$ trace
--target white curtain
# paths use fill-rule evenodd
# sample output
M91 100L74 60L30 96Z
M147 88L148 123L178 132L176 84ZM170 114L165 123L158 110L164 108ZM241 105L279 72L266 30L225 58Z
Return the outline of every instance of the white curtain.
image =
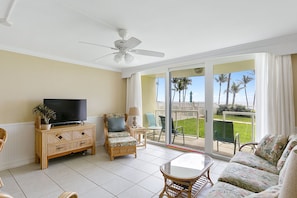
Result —
M257 54L255 59L256 77L256 99L257 103L256 108L256 141L258 141L267 134L283 134L288 135L295 134L295 116L294 109L293 86L292 68L291 57L290 55L281 56L277 56L263 53L264 54Z
M129 108L132 107L137 107L139 111L139 116L136 117L137 125L142 126L143 126L142 115L142 94L141 77L140 73L136 73L131 75L131 77L127 79L127 89L126 108L126 112L129 113ZM132 118L130 117L129 116L128 121L129 125L132 125Z

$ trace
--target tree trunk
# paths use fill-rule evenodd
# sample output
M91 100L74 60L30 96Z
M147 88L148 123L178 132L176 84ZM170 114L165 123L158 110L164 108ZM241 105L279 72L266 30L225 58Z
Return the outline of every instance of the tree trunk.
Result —
M229 75L228 78L227 88L226 93L226 106L228 106L229 100L229 91L230 87L231 73L227 74Z

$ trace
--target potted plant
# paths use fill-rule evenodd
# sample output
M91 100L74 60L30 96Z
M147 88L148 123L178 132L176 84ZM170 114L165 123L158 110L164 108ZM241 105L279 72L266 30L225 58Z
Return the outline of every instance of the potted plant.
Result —
M44 122L45 123L41 125L41 129L44 129L49 130L51 128L51 124L49 123L50 119L56 119L56 112L51 109L45 105L44 104L41 104L37 105L37 106L33 108L33 113L36 115L41 117L41 118Z

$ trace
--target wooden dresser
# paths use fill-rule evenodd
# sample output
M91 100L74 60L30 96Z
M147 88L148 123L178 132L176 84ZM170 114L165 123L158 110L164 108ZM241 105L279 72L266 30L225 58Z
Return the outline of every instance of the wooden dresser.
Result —
M36 128L35 131L35 159L36 163L40 163L42 169L48 168L48 160L54 158L66 155L73 153L80 152L91 149L91 154L95 155L96 151L96 125L94 124L84 123L86 124L79 124L60 126L53 127L49 130L44 130Z

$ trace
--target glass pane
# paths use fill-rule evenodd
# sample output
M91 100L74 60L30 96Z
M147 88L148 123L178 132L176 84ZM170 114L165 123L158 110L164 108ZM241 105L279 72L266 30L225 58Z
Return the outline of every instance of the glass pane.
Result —
M214 110L213 133L214 138L213 151L218 154L231 157L234 153L238 151L239 147L244 143L250 142L254 140L255 126L255 83L254 60L248 60L246 61L236 62L217 65L214 65L213 72L214 70L214 88L213 99L214 103L213 106Z
M204 143L205 145L204 136L204 118L205 106L204 102L205 94L205 85L204 69L203 67L195 68L175 71L171 71L171 116L173 121L172 140L172 144L177 145L183 146L200 150L204 150Z
M148 141L157 142L163 142L161 141L160 141L162 133L162 126L160 120L159 115L164 115L165 111L165 74L154 74L150 75L143 75L142 78L142 96L143 118L143 125L144 127L148 127L150 129L148 134L147 135L147 139Z

